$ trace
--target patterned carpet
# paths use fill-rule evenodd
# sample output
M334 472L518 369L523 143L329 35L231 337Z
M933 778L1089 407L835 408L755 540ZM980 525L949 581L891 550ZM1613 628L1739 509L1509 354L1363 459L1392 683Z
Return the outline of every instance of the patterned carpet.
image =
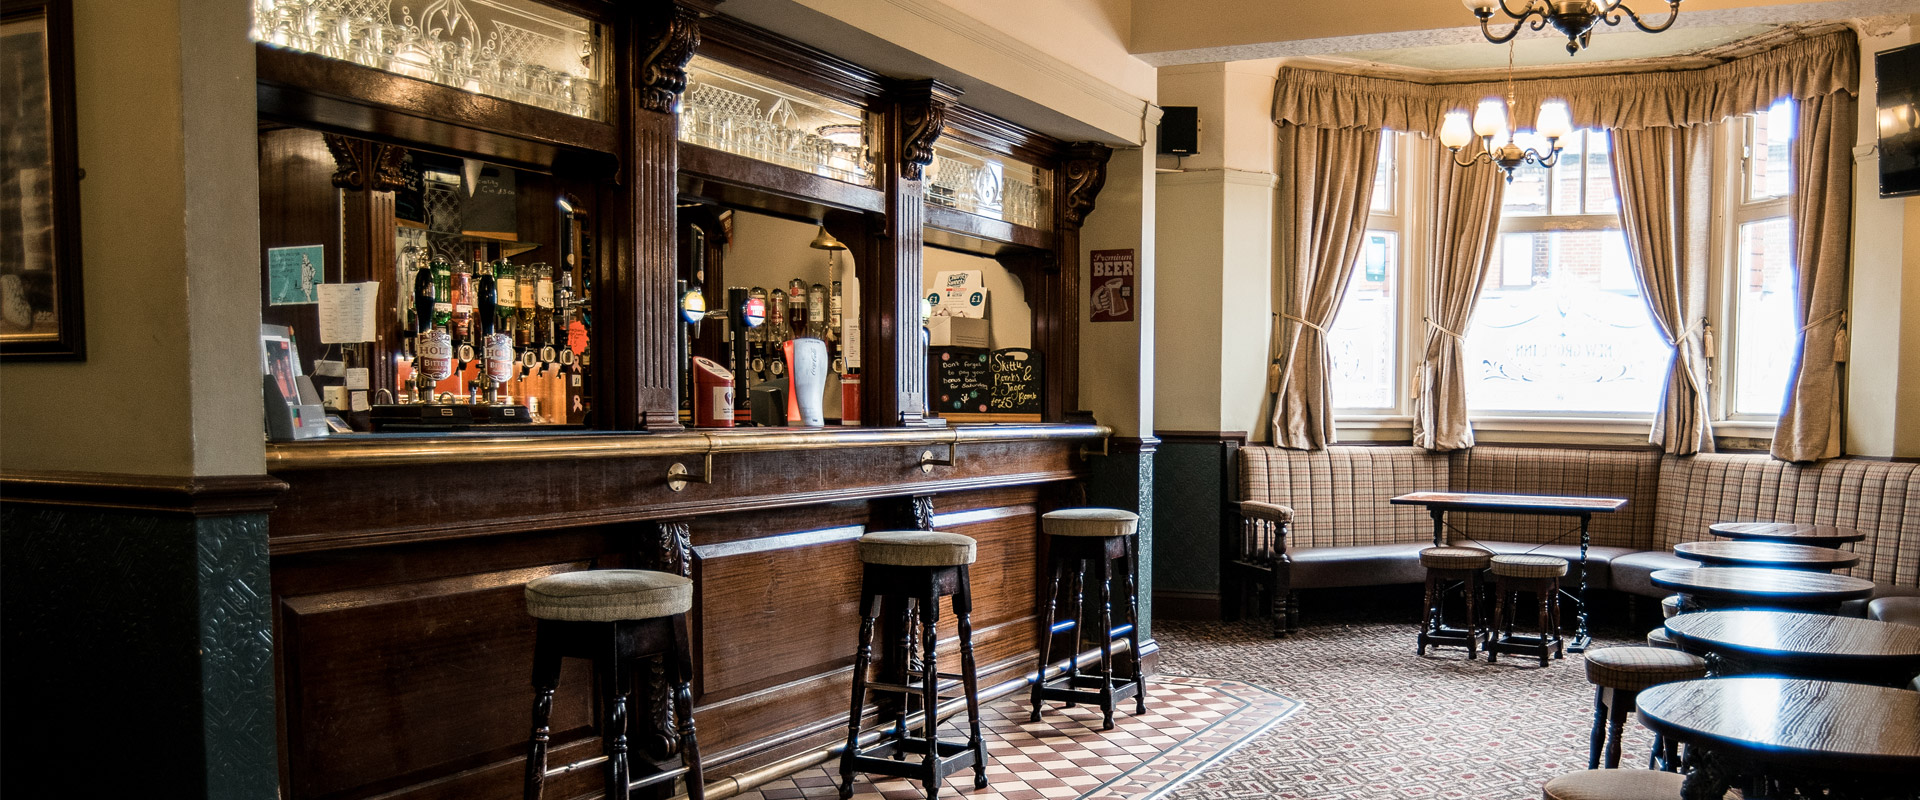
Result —
M1380 800L1386 798L1466 798L1497 800L1539 798L1541 785L1553 775L1586 768L1593 696L1579 655L1571 654L1543 669L1532 659L1503 656L1499 664L1466 660L1464 649L1450 648L1414 655L1416 595L1397 587L1370 592L1309 593L1302 631L1282 640L1269 638L1265 620L1231 624L1156 620L1154 633L1162 648L1160 670L1167 676L1194 676L1243 681L1300 701L1303 707L1262 736L1230 754L1166 796L1184 800L1222 800L1226 798L1310 798L1314 800ZM1652 735L1635 722L1628 725L1621 766L1643 766ZM1596 645L1644 643L1642 637L1624 628L1596 630Z

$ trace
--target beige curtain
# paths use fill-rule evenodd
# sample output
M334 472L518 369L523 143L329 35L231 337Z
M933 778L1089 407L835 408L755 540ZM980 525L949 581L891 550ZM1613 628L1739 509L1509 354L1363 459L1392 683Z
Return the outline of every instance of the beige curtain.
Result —
M1846 286L1851 234L1852 154L1856 125L1856 101L1851 94L1840 92L1800 100L1791 161L1795 189L1788 208L1802 330L1785 402L1770 450L1776 458L1791 461L1810 461L1838 455L1839 378L1836 362L1845 359Z
M1282 179L1276 225L1278 244L1276 270L1281 294L1275 321L1273 443L1281 447L1307 450L1322 449L1335 440L1329 379L1331 364L1324 333L1337 313L1364 238L1381 136L1378 129L1330 129L1282 125L1278 136Z
M1533 127L1531 116L1545 98L1565 100L1575 126L1613 129L1680 127L1717 123L1724 118L1764 110L1781 97L1800 99L1853 90L1858 74L1859 45L1853 33L1843 27L1728 61L1680 58L1663 71L1523 80L1515 84L1516 127ZM1449 110L1473 108L1482 98L1507 95L1504 82L1431 83L1284 67L1279 72L1273 108L1275 121L1308 126L1382 128L1406 131L1438 132L1442 116Z
M1501 199L1505 185L1502 172L1484 164L1461 169L1435 136L1430 141L1434 203L1429 204L1426 230L1428 261L1425 279L1424 312L1425 344L1414 387L1413 444L1436 451L1468 448L1474 444L1466 402L1466 381L1469 370L1461 343L1485 279L1499 224ZM1477 142L1465 153L1479 152Z
M1684 455L1713 450L1704 332L1710 267L1707 249L1710 222L1712 126L1702 125L1685 128L1653 128L1611 131L1613 173L1620 197L1621 220L1637 277L1652 316L1673 348L1665 390L1648 439L1669 454Z

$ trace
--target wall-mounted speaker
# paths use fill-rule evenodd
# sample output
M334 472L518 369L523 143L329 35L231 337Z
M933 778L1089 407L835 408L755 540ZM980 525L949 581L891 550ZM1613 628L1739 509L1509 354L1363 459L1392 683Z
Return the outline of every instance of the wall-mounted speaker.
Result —
M1164 106L1159 128L1159 153L1163 155L1190 156L1199 153L1200 126L1196 107L1188 106Z

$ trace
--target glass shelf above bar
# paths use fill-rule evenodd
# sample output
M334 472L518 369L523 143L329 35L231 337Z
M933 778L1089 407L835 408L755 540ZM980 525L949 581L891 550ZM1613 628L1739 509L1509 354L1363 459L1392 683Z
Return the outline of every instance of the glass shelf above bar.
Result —
M936 142L934 163L926 170L926 203L1040 230L1051 230L1053 205L1052 195L1053 175L1052 170L1010 159L944 135Z
M875 186L869 119L862 108L742 70L705 57L695 56L688 68L688 87L682 99L679 140L865 187Z
M422 0L402 6L393 0L254 0L253 38L261 43L322 56L601 122L608 117L602 54L607 51L603 26L592 20L526 0ZM423 16L413 16L417 4Z

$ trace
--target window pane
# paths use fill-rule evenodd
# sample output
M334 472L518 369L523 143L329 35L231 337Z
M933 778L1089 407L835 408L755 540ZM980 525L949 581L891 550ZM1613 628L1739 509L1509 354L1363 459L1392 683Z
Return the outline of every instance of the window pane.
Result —
M1332 396L1337 409L1389 409L1394 406L1397 327L1395 288L1398 273L1397 234L1385 231L1370 231L1328 338L1333 364Z
M1576 131L1561 141L1563 149L1553 170L1554 195L1550 214L1580 214L1581 198L1582 165L1584 150L1583 142L1587 137L1585 131Z
M1584 202L1584 213L1595 214L1611 214L1619 212L1614 186L1614 180L1611 168L1610 139L1603 131L1586 131L1587 151L1585 160L1586 178L1586 194Z
M1530 163L1517 168L1512 179L1507 185L1503 195L1502 212L1504 216L1536 216L1547 214L1548 170ZM1492 168L1475 166L1475 168Z
M1791 182L1789 148L1793 137L1796 114L1792 102L1782 99L1770 107L1768 111L1752 115L1749 128L1747 189L1749 202L1788 196L1791 192Z
M1652 413L1663 385L1669 348L1653 324L1626 260L1623 236L1620 231L1559 231L1502 235L1496 257L1466 338L1468 406L1475 411L1586 412ZM1505 282L1521 272L1514 263L1522 260L1533 279L1530 285Z
M1788 220L1782 216L1745 224L1740 227L1738 278L1737 339L1734 354L1734 413L1777 415L1783 406L1788 376L1797 346L1796 284L1791 259Z
M1370 211L1374 213L1392 213L1394 209L1395 147L1397 136L1393 131L1383 131L1381 137L1379 159L1373 182Z

